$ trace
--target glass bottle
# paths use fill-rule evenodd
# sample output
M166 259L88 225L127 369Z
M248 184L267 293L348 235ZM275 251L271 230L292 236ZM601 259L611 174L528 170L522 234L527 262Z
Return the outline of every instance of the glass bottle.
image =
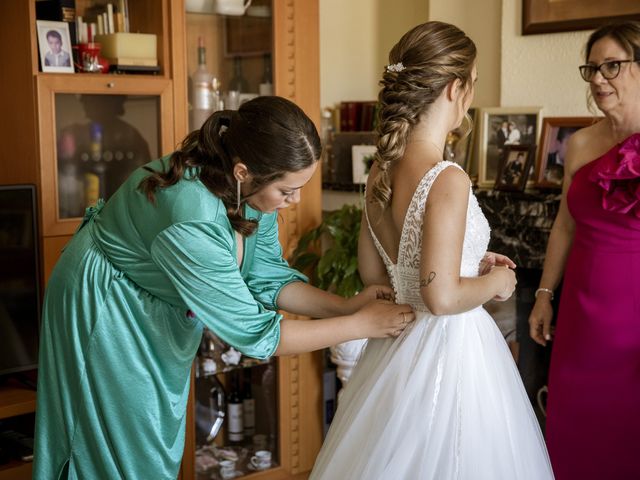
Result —
M104 195L106 166L102 159L102 136L103 132L102 125L97 122L92 122L90 126L89 161L88 169L84 176L84 194L85 206L91 206L96 204L99 198Z
M248 82L244 76L242 70L242 61L241 57L237 56L234 59L234 74L229 83L228 91L236 91L240 94L249 92Z
M243 442L244 437L243 416L243 406L240 394L238 370L235 370L230 373L231 386L227 400L227 414L228 420L227 431L229 443L233 445L236 445Z
M213 91L212 86L213 74L207 69L206 62L206 51L203 38L198 36L198 65L191 78L191 84L192 88L191 97L191 130L195 130L200 128L204 122L215 110L213 102Z
M255 400L252 394L252 388L251 369L247 368L243 370L244 375L243 398L242 402L243 410L243 417L244 437L250 439L255 433Z
M259 85L259 95L263 96L268 95L273 95L272 71L271 62L271 56L269 53L265 53L263 59L263 75L261 81Z

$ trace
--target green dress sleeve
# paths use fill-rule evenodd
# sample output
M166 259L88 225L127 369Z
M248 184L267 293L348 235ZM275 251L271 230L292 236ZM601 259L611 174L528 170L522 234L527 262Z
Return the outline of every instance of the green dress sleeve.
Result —
M268 310L255 299L241 275L234 253L235 249L232 237L221 226L211 222L198 221L174 224L162 231L155 239L151 247L151 258L168 277L187 306L201 322L223 340L247 356L263 359L272 356L279 343L281 315L274 311Z
M246 278L247 284L254 297L261 303L271 309L278 310L277 298L282 288L292 282L300 281L308 282L307 277L298 271L290 267L283 257L278 237L277 213L262 216L255 240L255 248L247 248L251 257L244 260L249 262L249 270Z

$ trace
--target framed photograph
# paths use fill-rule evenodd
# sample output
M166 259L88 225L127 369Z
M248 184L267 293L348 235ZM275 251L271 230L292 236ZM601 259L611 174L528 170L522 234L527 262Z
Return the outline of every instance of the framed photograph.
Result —
M374 160L375 154L378 148L374 145L352 145L352 180L354 184L366 184L369 172Z
M494 186L495 190L524 191L534 159L536 146L534 145L505 145L504 152L499 167L498 174Z
M462 126L450 132L447 136L444 153L444 159L454 162L458 164L469 173L471 164L473 148L475 143L475 133L477 128L476 124L477 108L470 108L468 112L471 122L470 126L466 120Z
M598 119L597 117L547 117L543 119L540 141L540 147L538 151L536 163L536 187L561 189L564 175L564 159L566 152L568 141L571 135L581 128L595 123Z
M637 1L621 0L564 0L560 1L554 0L523 0L522 23L522 31L523 35L593 29L613 20L640 20L640 5Z
M51 72L74 73L74 68L71 52L72 45L71 45L68 22L64 22L36 20L41 68L42 72Z
M521 145L536 145L541 125L541 107L493 107L480 109L480 139L478 165L478 187L490 188L495 185L499 167L506 146Z

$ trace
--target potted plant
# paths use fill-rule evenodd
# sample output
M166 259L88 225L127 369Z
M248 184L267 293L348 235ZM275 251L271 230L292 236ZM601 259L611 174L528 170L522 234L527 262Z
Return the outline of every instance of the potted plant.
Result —
M351 205L345 205L338 210L327 213L319 226L311 230L302 236L293 254L292 265L297 269L308 273L313 284L322 289L347 297L357 294L363 287L357 267L357 252L358 240L361 223L362 210L359 206ZM322 248L322 253L318 253L318 247Z
M357 255L358 239L361 226L362 210L359 206L345 205L340 209L327 213L319 226L302 236L292 258L292 265L299 270L307 272L313 285L348 298L358 293L363 286L357 267ZM354 340L330 347L330 359L337 367L337 376L345 386L367 340ZM318 248L323 251L318 254Z

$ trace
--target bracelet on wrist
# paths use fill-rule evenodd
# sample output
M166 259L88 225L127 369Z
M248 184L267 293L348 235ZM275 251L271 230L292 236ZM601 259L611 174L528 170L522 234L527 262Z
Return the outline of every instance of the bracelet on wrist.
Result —
M540 287L535 291L534 296L536 298L538 297L539 293L544 292L544 293L548 293L550 296L550 300L553 301L554 297L554 291L550 289Z

